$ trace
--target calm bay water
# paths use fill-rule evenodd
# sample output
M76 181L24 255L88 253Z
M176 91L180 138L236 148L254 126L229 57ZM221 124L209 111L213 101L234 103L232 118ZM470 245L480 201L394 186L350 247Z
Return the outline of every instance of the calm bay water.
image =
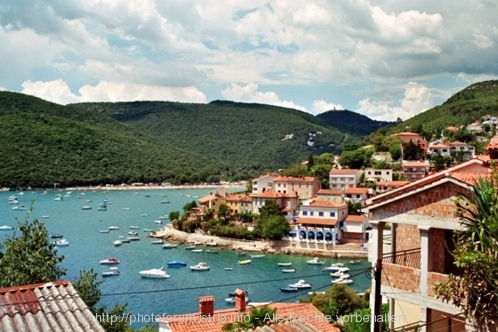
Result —
M37 218L45 224L50 234L61 233L69 242L70 246L57 249L65 258L62 265L68 269L65 279L74 280L81 270L93 269L99 273L108 270L107 266L99 265L100 260L112 257L119 258L121 276L105 278L101 288L103 294L101 304L110 307L117 303L128 303L127 311L136 314L149 315L176 314L198 312L198 296L215 295L215 309L230 308L234 304L228 304L223 300L237 287L248 291L250 300L256 302L294 302L307 296L307 290L303 290L298 293L281 293L279 288L303 279L312 284L312 290L321 291L328 289L331 279L328 273L320 271L323 266L311 266L305 262L311 258L305 256L271 255L252 259L252 263L247 265L237 265L238 260L251 258L238 256L235 252L218 248L207 248L201 253L190 252L181 245L174 249L163 249L161 245L153 245L142 229L147 228L155 230L162 226L155 223L159 216L169 215L170 211L181 211L184 204L209 193L213 189L175 189L171 190L114 191L74 191L68 195L66 191L52 190L43 195L41 191L25 191L22 196L15 192L0 192L0 225L16 226L16 218L23 221L26 211L13 210L7 199L12 194L18 198L20 205L30 206L31 200L35 200L30 220ZM211 268L205 272L192 272L188 267L168 268L166 261L180 260L192 265L206 261ZM141 270L162 267L172 276L168 279L144 279L137 273ZM137 231L141 239L115 248L112 243L121 236L127 237L131 225L140 227ZM351 287L363 293L370 285L370 281L363 273L355 277ZM367 260L349 267L348 261L343 261L355 275L369 266ZM277 262L292 262L292 267L297 269L295 274L282 273L282 267L277 266ZM97 211L98 204L105 200L111 201L106 211ZM104 233L98 231L119 225L120 229ZM0 242L6 236L13 231L0 231ZM327 266L340 260L324 259ZM57 194L65 196L62 201L53 200ZM219 254L209 254L206 249L217 250ZM81 210L84 205L92 206L92 210ZM224 267L232 267L233 271L226 271ZM170 204L162 204L167 199ZM135 327L143 325L138 322Z

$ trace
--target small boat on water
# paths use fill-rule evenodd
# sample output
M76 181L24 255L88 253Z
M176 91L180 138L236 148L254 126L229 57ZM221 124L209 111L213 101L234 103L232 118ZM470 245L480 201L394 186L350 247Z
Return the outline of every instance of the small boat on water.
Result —
M323 261L319 261L319 259L320 258L316 257L312 259L307 261L307 264L312 265L323 265L324 263Z
M167 199L166 200L162 200L161 203L162 204L166 204L170 203Z
M130 239L126 238L123 238L118 241L121 241L123 243L130 243Z
M154 232L152 231L154 230L145 228L144 230L143 228L143 232Z
M237 262L239 263L237 264L242 265L246 265L251 263L251 260L242 260Z
M203 252L203 249L192 249L191 252L198 253Z
M157 240L153 240L152 239L151 244L163 244L164 242L164 240L159 239Z
M105 277L118 276L120 275L120 271L118 270L109 270L111 271L106 271L102 272L102 276Z
M157 224L162 224L162 221L160 220L155 220L153 221Z
M235 303L235 297L228 297L230 298L226 298L225 301L227 303ZM250 301L248 297L246 295L245 302L248 303Z
M218 251L214 250L208 250L210 249L206 250L207 253L212 254L218 254Z
M167 273L167 272L163 270L163 267L157 269L144 270L139 272L139 274L144 278L164 279L166 279L170 277Z
M138 233L135 231L130 231L129 230L128 235L134 236L138 236Z
M195 246L188 246L183 249L187 250L193 250L197 247Z
M187 263L182 261L169 261L171 262L167 262L167 265L171 267L182 267L187 266Z
M137 226L129 226L130 229L139 229L139 227Z
M91 210L92 208L92 206L82 206L81 209L84 210Z
M5 231L9 230L13 230L13 227L5 225L1 226L0 225L0 230Z
M341 277L341 276L346 274L349 273L350 269L346 267L342 267L342 268L337 267L336 270L335 270L329 274L333 277Z
M228 271L232 271L234 269L230 267L225 267L224 270Z
M294 268L292 269L282 269L282 272L285 273L295 273L296 271L296 269Z
M252 255L249 257L254 258L262 258L266 256L263 254L259 254L257 255Z
M55 245L59 247L69 246L69 242L65 239L61 239L61 240L54 242Z
M120 246L124 243L120 240L117 240L113 242L114 246Z
M237 251L237 256L245 256L246 254L247 253L243 251L239 251L238 253Z
M122 209L125 211L129 211L132 209L128 207L126 207Z
M106 230L100 230L100 233L108 233L111 231L108 229Z
M190 266L190 270L195 271L206 271L210 269L210 267L205 262L201 262L196 265L192 266Z
M121 262L116 258L110 257L110 258L103 260L99 261L99 264L104 265L111 265L118 264Z
M117 226L109 226L108 229L111 230L119 230L119 227Z
M43 219L47 219L51 217L48 215L42 215L41 218Z
M334 277L345 278L349 278L352 276L349 273L345 272L334 272L329 274L331 275L329 276Z
M362 262L359 260L355 260L348 262L353 265L359 264Z
M345 271L345 272L349 271L349 268L345 267L340 267L332 265L333 266L323 268L322 271L326 272L330 272Z
M58 238L63 238L63 235L61 234L55 233L57 234L53 234L52 233L51 238L55 238L53 239Z
M147 217L150 215L147 213L143 214L140 215L143 217Z
M167 243L163 245L164 250L165 249L169 249L176 248L177 246L177 244L175 244Z
M292 264L292 262L288 262L284 263L277 263L278 266L291 266Z
M139 241L140 239L140 237L138 236L130 236L126 238L130 241Z
M25 205L18 205L20 206L16 206L11 209L15 210L25 210L27 209Z
M344 277L340 277L331 281L332 284L351 284L353 283L353 279L348 278L350 277L345 277L344 275Z
M281 287L280 290L282 292L298 292L299 289L295 287Z
M313 286L310 284L305 283L305 280L300 280L296 283L287 285L290 287L294 287L299 289L303 289L310 288Z

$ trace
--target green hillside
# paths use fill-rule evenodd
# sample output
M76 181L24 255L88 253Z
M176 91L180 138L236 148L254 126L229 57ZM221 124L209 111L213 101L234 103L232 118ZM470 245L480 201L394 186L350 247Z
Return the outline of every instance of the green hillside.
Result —
M451 125L457 126L462 125L467 125L487 114L494 115L498 115L498 80L481 82L471 85L454 95L441 105L428 110L396 125L389 130L388 133L394 133L398 131L404 131L411 130L422 127L424 131L434 133L440 133L441 130Z
M111 117L140 131L153 134L156 142L162 143L169 142L183 149L187 149L194 155L206 156L233 176L235 171L250 175L256 174L256 170L284 168L298 159L313 154L320 154L326 152L335 153L340 152L343 144L354 142L360 139L360 135L342 131L330 125L325 121L310 114L296 110L260 104L251 104L222 101L215 101L208 104L190 104L171 102L132 102L110 103L83 103L74 105L96 113ZM342 127L337 122L335 127Z
M0 92L0 143L3 151L0 161L0 187L12 187L29 185L35 187L50 187L55 183L59 183L63 186L78 185L95 185L109 183L117 183L159 181L166 179L173 179L176 174L191 174L203 169L203 161L168 144L161 145L150 143L150 139L125 125L103 115L93 114L77 108L60 106L34 97L8 92Z

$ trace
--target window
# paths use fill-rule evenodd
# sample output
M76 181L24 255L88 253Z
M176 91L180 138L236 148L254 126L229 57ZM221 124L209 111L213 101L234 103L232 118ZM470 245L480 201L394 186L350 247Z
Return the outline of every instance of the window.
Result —
M324 215L324 212L322 211L321 211L317 214L321 217L325 216Z
M310 216L313 216L314 215L314 211L310 211Z
M330 212L330 217L335 217L335 212Z
M308 211L303 210L302 213L303 216L307 216L308 215Z

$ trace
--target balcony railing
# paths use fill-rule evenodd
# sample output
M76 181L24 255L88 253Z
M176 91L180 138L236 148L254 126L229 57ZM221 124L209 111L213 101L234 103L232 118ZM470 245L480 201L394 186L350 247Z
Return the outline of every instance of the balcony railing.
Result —
M398 251L394 253L385 254L383 257L383 263L388 263L393 264L400 265L416 269L421 269L421 248L413 248L415 249L410 249L402 251Z

